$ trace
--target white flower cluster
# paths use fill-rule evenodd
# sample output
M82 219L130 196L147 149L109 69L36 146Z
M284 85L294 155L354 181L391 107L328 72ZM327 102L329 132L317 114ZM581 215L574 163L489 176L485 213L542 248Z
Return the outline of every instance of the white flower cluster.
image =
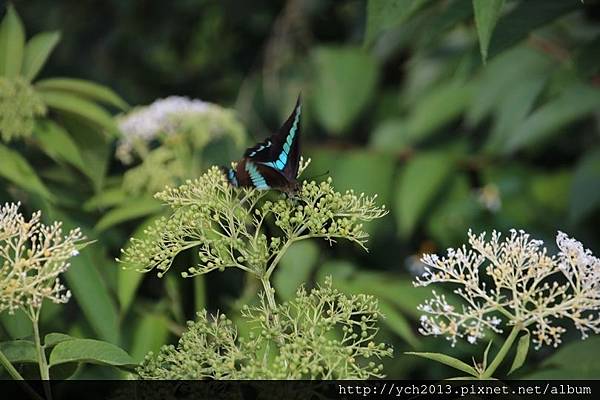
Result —
M477 236L468 232L470 248L448 249L446 257L440 258L435 255L424 255L422 260L427 266L423 275L414 282L415 286L425 286L435 283L449 283L458 286L453 292L458 296L456 302L434 292L434 297L418 307L427 314L422 316L420 332L425 335L444 335L454 345L457 339L465 337L471 344L483 338L487 329L500 333L503 326L519 326L524 329L533 325L532 335L536 348L546 345L558 346L566 329L562 324L568 320L580 331L583 339L591 332L600 334L600 261L578 241L559 231L556 240L560 252L555 256L548 256L542 241L530 239L529 235L522 231L511 230L511 235L503 240L499 232L493 231L490 242L486 241L485 232Z
M58 276L69 268L68 260L78 254L76 244L84 238L79 228L73 229L66 235L62 234L62 223L56 222L50 225L46 225L40 222L41 212L35 212L28 222L19 211L20 203L6 203L0 210L0 312L7 310L11 313L20 308L24 308L28 313L39 309L44 299L48 299L56 303L66 303L71 295L61 283Z
M118 126L123 136L119 143L117 151L117 156L122 159L126 159L136 141L148 142L163 134L169 135L177 131L178 126L177 122L181 116L203 114L209 111L213 105L210 103L195 99L179 96L170 96L163 99L158 99L148 106L140 107L123 116L118 119Z

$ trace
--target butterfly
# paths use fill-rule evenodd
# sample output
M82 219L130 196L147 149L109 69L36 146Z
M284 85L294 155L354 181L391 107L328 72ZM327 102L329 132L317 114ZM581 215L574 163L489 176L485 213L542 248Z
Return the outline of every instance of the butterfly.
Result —
M288 193L295 193L298 188L297 178L300 159L300 147L299 140L300 132L301 100L299 96L293 111L278 131L265 140L246 150L243 157L237 164L236 169L223 167L224 172L229 183L235 187L252 187L259 190L277 190Z

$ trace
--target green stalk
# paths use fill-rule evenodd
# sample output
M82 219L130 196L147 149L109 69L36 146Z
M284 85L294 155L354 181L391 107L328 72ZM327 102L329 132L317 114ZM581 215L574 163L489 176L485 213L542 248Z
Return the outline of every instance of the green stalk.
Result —
M42 346L39 331L39 309L36 311L31 313L32 318L32 322L34 334L34 340L36 348L41 380L42 378L46 400L52 400L52 396L49 381L50 380L49 373L49 367L46 358L44 347Z
M27 384L21 374L16 370L12 364L0 349L0 363L6 370L13 379L17 381L17 382L28 395L32 398L36 400L44 400L37 392L35 392L31 386Z
M273 312L276 308L276 304L274 298L273 290L269 281L268 277L262 277L261 280L268 303L271 310Z
M480 375L479 379L487 379L491 378L495 371L505 358L509 351L522 328L523 328L521 324L516 324L511 331L509 335L502 346L492 362L489 365L484 372Z

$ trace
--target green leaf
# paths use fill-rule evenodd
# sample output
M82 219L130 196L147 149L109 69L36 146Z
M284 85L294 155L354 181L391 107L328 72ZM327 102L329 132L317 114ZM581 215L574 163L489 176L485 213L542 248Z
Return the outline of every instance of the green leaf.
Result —
M316 116L324 127L333 133L338 134L346 130L364 108L373 94L377 80L378 68L373 58L363 50L353 47L320 47L313 52L313 59L316 70L315 86L313 95Z
M473 0L473 6L478 35L479 36L480 50L483 62L485 63L487 59L488 49L489 43L495 26L500 16L504 4L504 0Z
M36 174L35 171L28 161L17 152L1 144L0 145L0 176L1 176L12 182L26 190L39 195L47 199L52 199L53 197L46 187Z
M539 80L547 76L555 66L548 57L533 49L524 46L520 46L507 51L490 61L475 82L472 100L468 106L467 117L468 124L472 126L479 124L483 119L503 105L515 90L523 91L519 88L531 80Z
M498 108L492 131L485 145L486 150L491 153L495 153L501 151L507 141L523 122L531 111L536 100L544 88L547 78L542 73L522 80L501 99Z
M167 321L164 316L150 313L144 313L141 318L137 323L133 334L132 345L130 354L133 359L138 362L141 362L146 354L151 351L157 353L164 344L166 343L169 336L169 331Z
M84 97L90 100L98 101L115 107L121 110L126 110L130 107L124 100L108 87L86 80L71 78L50 78L35 82L38 89L51 91L64 92Z
M32 341L26 340L12 340L14 341L0 342L0 350L8 359L12 363L37 363L37 353L35 345Z
M413 331L412 324L408 321L406 317L396 310L395 307L385 300L379 300L379 308L384 317L381 321L386 326L409 344L413 348L419 346L419 340Z
M522 148L536 145L546 140L553 134L567 131L561 128L598 110L600 106L600 90L580 84L576 84L568 88L557 97L549 101L531 114L513 133L511 138L507 142L505 148L505 152L513 152Z
M366 12L367 16L365 38L364 40L366 45L371 45L381 33L400 24L405 21L431 0L368 0Z
M121 315L124 315L128 310L134 298L136 292L144 276L144 274L135 270L135 266L125 263L118 263L117 280L117 295L119 302ZM146 236L144 232L146 229L153 225L160 216L153 216L142 223L135 231L132 236L133 238L142 239ZM131 245L131 241L128 241L123 249L127 249Z
M34 137L40 144L41 149L53 159L65 161L83 171L85 170L84 163L76 144L64 128L50 120L41 120L36 123L34 130Z
M69 133L75 142L84 161L85 173L90 179L97 193L104 185L105 174L108 167L109 160L113 155L114 149L111 148L112 141L104 135L101 128L75 116L66 114L61 117L61 123Z
M37 75L45 63L60 39L60 32L42 32L29 40L25 47L23 63L21 70L21 75L31 82Z
M78 304L87 320L100 338L115 343L119 343L119 326L117 310L102 277L97 269L95 261L90 250L79 253L81 254L70 261L72 265L65 274L69 289L73 292L75 300Z
M62 342L77 339L74 337L66 334L60 333L50 333L46 335L45 334L44 342L44 346L46 350L47 350L53 347Z
M517 346L516 354L508 374L510 374L521 367L524 363L526 359L528 353L530 341L530 333L527 329L524 334L519 339Z
M406 138L403 141L410 144L415 143L427 137L437 129L457 118L464 110L469 103L471 97L473 85L452 81L446 84L442 84L436 87L420 99L415 104L410 118L407 122Z
M589 153L582 157L575 169L574 175L570 192L569 218L574 223L581 221L595 210L597 210L600 203L600 185L597 184L600 182L600 151L596 150Z
M600 337L591 337L584 340L577 340L573 342L562 346L556 351L542 362L535 372L528 374L523 378L528 379L600 379L600 363L598 363L598 355L600 351Z
M399 231L402 237L409 237L413 232L423 214L452 172L454 161L446 152L421 153L410 160L399 176L396 186L396 196L394 204Z
M504 16L497 24L490 42L488 54L490 58L501 53L506 49L514 45L524 39L534 30L576 9L581 7L581 3L574 1L529 0L518 2L514 8ZM485 2L489 0L481 0Z
M101 192L88 199L83 205L83 209L89 212L99 210L105 208L113 207L128 200L129 196L123 189L120 185L119 187L106 188Z
M287 251L277 267L273 282L278 297L285 301L294 298L297 290L301 285L309 280L309 277L316 264L319 254L319 250L317 244L313 241L308 241L304 240L293 244Z
M6 312L0 313L0 323L1 325L11 338L15 339L22 338L33 335L33 330L32 325L30 320L24 312L19 308L15 313L11 315Z
M7 12L0 24L0 76L5 76L10 78L18 76L21 71L23 56L23 51L25 44L25 32L21 21L13 6L10 3L7 8Z
M74 340L64 341L56 345L50 354L49 361L49 366L54 366L65 363L78 362L106 365L130 369L135 367L136 363L128 353L111 343L90 339L72 339Z
M117 131L115 123L111 115L104 109L93 102L74 94L55 90L45 89L39 88L38 93L47 106L61 112L65 112L83 119L102 128L104 132L114 135Z
M131 198L123 205L106 212L93 229L100 232L120 223L152 214L162 210L162 205L159 201L149 197Z
M484 371L487 367L488 363L488 357L489 351L491 348L493 341L494 340L490 340L484 352L483 363L482 363Z
M403 354L413 355L424 358L436 361L467 373L473 376L478 376L477 372L474 368L458 359L444 354L439 353L421 352L406 352Z

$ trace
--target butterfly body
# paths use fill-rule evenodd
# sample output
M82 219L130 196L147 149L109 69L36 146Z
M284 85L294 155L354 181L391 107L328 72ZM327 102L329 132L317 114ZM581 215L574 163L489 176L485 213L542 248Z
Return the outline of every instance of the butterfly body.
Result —
M279 190L285 192L296 192L298 185L297 179L300 157L300 147L299 143L300 127L301 102L299 97L295 108L284 124L276 133L265 140L246 150L244 157L240 160L235 168L225 168L224 172L230 184L236 187L252 187L258 190Z

